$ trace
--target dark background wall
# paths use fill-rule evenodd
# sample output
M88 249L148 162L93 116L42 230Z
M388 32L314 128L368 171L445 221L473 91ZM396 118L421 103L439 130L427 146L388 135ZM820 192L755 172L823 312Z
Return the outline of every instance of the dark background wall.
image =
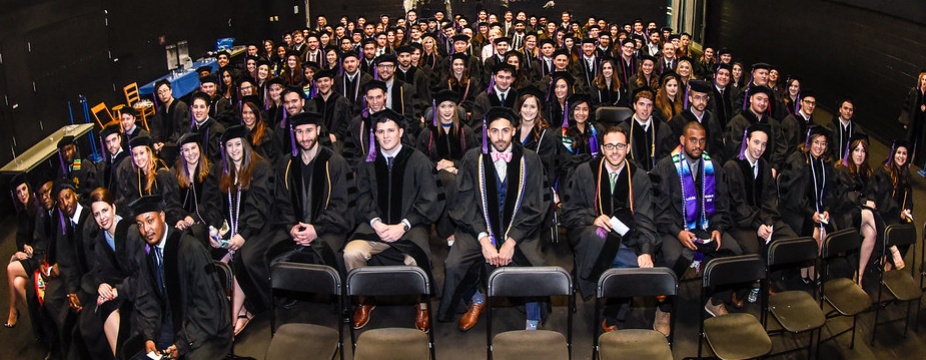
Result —
M856 116L858 121L877 137L883 140L894 139L904 133L896 121L906 94L915 83L918 71L926 66L926 38L920 36L926 32L926 10L921 1L867 2L852 0L823 1L819 0L754 0L748 1L721 0L708 2L707 43L732 48L735 57L744 60L746 64L762 61L776 65L786 79L787 74L801 74L804 78L803 86L815 89L819 93L818 104L832 111L838 98L851 95L856 101Z

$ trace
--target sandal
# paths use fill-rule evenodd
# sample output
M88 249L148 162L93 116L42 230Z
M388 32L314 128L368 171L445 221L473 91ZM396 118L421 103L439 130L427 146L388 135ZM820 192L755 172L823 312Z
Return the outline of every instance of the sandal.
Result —
M253 314L247 312L244 314L238 315L235 325L234 332L233 336L237 337L247 326L253 318ZM243 320L243 325L238 326L242 323Z
M9 322L9 318L7 323L3 324L4 327L9 328L14 328L16 325L18 321L20 314L19 310L17 309L15 312L14 322Z
M896 246L892 246L890 249L891 254L894 267L896 270L900 270L904 268L905 266L903 256L897 248Z

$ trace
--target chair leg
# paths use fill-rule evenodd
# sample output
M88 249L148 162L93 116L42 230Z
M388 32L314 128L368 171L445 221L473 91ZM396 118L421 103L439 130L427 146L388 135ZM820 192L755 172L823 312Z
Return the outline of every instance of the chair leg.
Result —
M908 302L907 309L905 313L905 319L904 334L904 338L908 337L907 336L907 332L909 324L910 310L910 306L912 305L912 301Z

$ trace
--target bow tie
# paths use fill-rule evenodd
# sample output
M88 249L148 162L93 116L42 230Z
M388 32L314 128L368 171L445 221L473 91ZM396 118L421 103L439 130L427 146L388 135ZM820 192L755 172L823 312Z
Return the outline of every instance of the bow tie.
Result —
M500 153L494 152L490 155L492 155L493 162L498 162L496 161L502 160L507 163L510 162L512 153Z

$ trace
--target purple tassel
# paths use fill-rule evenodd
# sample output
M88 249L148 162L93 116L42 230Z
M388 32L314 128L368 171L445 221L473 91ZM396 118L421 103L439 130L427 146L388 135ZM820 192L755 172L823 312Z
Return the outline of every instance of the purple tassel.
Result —
M298 152L294 135L292 124L290 124L289 129L291 143L292 155L294 157L298 156Z
M563 110L563 119L562 124L563 134L565 135L566 132L569 126L569 103L567 99L564 103Z
M591 126L591 136L589 140L590 151L593 158L597 158L599 154L599 148L597 138L597 134L598 134L597 130L594 126L590 125L588 126Z
M852 144L851 140L849 144L846 148L843 155L842 163L844 167L848 167L848 161L849 163L848 157L850 152L851 142Z
M338 60L338 75L339 77L343 76L343 58L342 58Z
M491 76L489 85L486 91L489 94L491 94L494 88L495 84L494 80L494 76Z
M604 228L598 227L597 226L596 233L601 239L605 239L608 233Z
M59 161L61 169L63 174L67 174L68 170L60 150L58 152Z
M373 69L373 76L374 80L380 80L377 68L377 66L374 62Z
M894 153L896 149L896 140L895 142L892 146L887 159L885 162L885 166L887 167L891 167L893 163Z
M242 100L238 100L238 106L239 112L242 111L243 105Z
M683 109L688 109L689 107L689 101L688 97L690 86L686 86L685 91L683 102Z
M812 130L812 127L808 127L806 134L805 141L805 149L809 149L811 141L810 135Z
M224 149L225 145L223 142L220 147L220 154L222 161L223 174L224 173L226 174L229 173L225 154Z
M63 212L59 209L58 214L59 212L59 217L60 221L59 222L61 230L61 234L64 235L66 235L66 225L65 218Z
M743 104L742 110L746 110L749 103L749 92L750 88L748 85L746 88L744 101Z
M366 160L369 163L375 161L376 155L376 150L374 133L372 127L371 128L369 132L369 151Z
M746 159L745 154L747 147L747 141L748 141L747 137L748 133L748 129L743 131L745 132L744 133L741 145L741 148L737 157L737 158L741 160L745 160Z
M269 93L269 86L264 92L264 99L265 111L269 111L270 106Z
M432 108L433 126L436 128L438 125L438 113L437 115L438 110L437 106L436 101L435 99L432 99Z
M282 129L286 129L287 125L287 121L288 115L286 110L284 106L282 120L279 125L280 128Z
M194 129L195 127L195 122L196 124L195 117L192 111L191 112L191 118L190 129Z
M800 93L797 95L798 101L795 102L794 109L794 114L798 114L799 110L801 109L800 102L801 97Z
M483 154L488 154L487 135L487 126L486 119L484 116L483 120L482 129L482 149L481 149Z

